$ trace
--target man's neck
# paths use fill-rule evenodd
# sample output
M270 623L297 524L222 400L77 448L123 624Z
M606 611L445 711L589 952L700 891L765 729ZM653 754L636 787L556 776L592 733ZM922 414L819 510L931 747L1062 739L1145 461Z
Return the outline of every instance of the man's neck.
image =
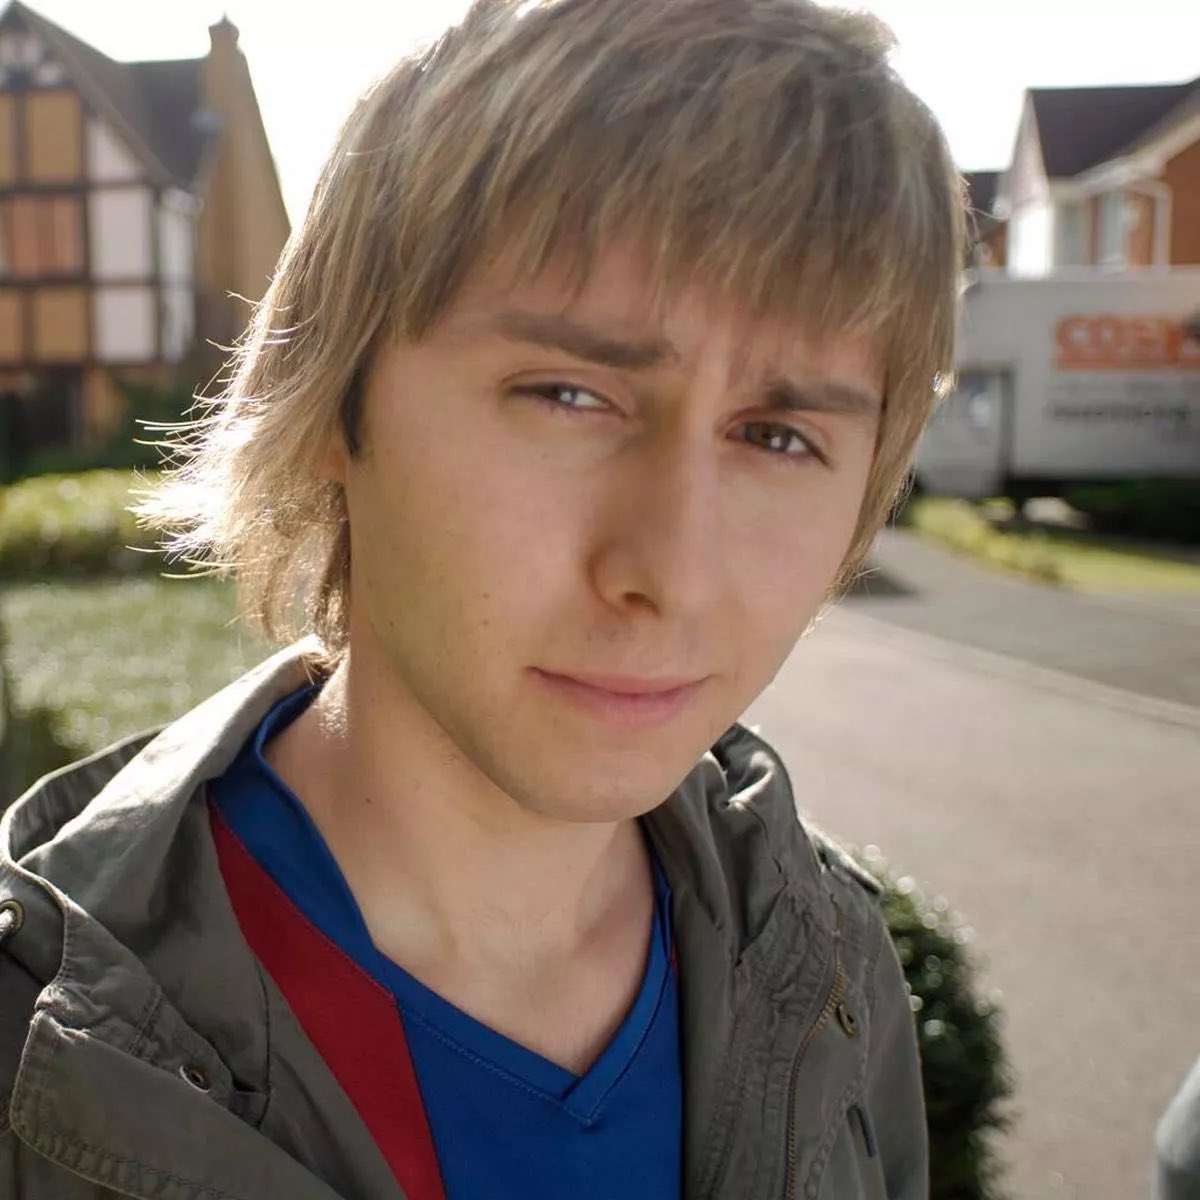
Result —
M307 808L341 867L377 946L397 964L466 1012L571 1070L585 1070L615 1032L640 985L652 920L653 892L648 853L636 822L586 823L556 820L525 809L500 791L429 721L349 661L334 673L309 709L267 746L267 758Z

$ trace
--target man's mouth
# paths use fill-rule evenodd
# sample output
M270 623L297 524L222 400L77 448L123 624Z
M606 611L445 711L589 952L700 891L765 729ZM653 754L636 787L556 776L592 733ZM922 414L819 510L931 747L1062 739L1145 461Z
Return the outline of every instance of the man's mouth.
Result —
M601 720L620 725L637 726L662 724L678 715L688 707L706 681L706 677L656 676L641 676L588 672L557 672L531 667L530 672L549 692L577 709Z

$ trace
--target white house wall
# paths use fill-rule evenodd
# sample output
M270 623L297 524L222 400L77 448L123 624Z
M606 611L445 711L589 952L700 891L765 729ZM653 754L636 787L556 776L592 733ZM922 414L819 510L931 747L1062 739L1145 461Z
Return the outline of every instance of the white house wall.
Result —
M153 272L151 233L152 198L149 188L133 186L125 188L93 191L88 199L92 275L98 281L148 278Z
M135 158L122 142L100 118L90 117L87 123L87 158L90 176L93 182L102 183L139 181L142 172Z
M165 198L158 210L159 261L161 276L164 282L190 283L194 274L194 219L189 208Z
M1026 204L1046 199L1049 191L1036 123L1031 102L1027 102L1022 118L1013 162L1007 184L1008 198L1013 211Z
M162 194L157 213L158 260L161 279L162 355L167 362L178 362L192 345L195 332L195 303L193 286L195 266L195 214L198 206L190 195L169 188Z
M1055 237L1054 208L1047 199L1027 203L1014 213L1009 226L1009 270L1013 275L1030 277L1046 275L1051 269Z
M97 287L93 290L95 351L100 361L124 363L153 361L157 356L155 329L155 289L149 286Z
M1044 166L1036 122L1031 101L1027 99L1021 122L1013 163L1007 178L1007 196L1010 206L1008 233L1008 265L1011 273L1020 276L1040 276L1051 271L1055 246L1055 216Z
M162 318L163 358L169 362L179 362L192 344L195 327L195 313L194 296L190 286L165 284L162 290Z

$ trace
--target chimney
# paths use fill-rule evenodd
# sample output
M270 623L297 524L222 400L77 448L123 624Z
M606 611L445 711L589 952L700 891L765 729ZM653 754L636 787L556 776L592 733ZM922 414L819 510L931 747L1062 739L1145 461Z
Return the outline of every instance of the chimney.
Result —
M215 24L209 27L211 43L211 54L216 55L227 55L237 50L239 37L239 31L226 14Z

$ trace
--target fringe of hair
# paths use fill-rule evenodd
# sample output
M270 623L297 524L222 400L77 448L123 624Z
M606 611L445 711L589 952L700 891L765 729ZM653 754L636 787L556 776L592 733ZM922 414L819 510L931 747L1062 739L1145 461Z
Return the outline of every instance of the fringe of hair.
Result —
M470 271L501 254L527 278L569 253L579 285L608 243L640 234L658 299L697 282L763 316L786 316L811 336L869 334L885 354L887 387L876 457L856 532L836 587L850 583L903 486L922 429L951 374L965 208L960 181L935 120L887 65L890 36L876 19L799 0L478 0L459 25L369 89L342 128L310 203L234 356L228 385L190 426L166 444L173 465L134 509L143 523L159 529L169 559L237 578L243 617L275 642L316 631L332 663L346 649L351 548L343 497L317 473L320 455L335 436L356 450L362 380L383 337L419 338L449 305Z

